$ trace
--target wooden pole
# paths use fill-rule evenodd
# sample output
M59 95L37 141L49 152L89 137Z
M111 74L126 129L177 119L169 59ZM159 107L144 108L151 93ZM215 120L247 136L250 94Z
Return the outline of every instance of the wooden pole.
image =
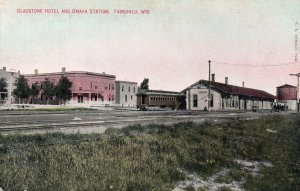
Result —
M211 99L210 101L211 97L211 61L210 60L208 61L209 65L209 86L208 97L207 101L208 99L208 111L210 111L210 105Z

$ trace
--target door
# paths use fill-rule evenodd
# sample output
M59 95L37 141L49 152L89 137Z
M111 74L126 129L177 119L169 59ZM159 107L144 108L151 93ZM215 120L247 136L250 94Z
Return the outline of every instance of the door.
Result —
M78 103L83 103L83 95L79 95L81 96L78 96Z

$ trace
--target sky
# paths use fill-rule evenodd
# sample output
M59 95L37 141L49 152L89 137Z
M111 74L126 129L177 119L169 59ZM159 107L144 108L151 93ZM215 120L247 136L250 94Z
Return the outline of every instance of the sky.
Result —
M149 78L149 89L180 91L197 81L201 79L208 79L208 60L211 60L211 70L216 76L216 81L224 83L224 77L229 77L229 84L241 86L244 81L246 87L264 90L275 95L277 86L285 84L297 85L297 79L288 74L300 72L300 62L295 62L296 52L300 60L299 47L295 49L295 34L299 35L299 31L295 32L295 24L300 28L300 0L213 0L71 0L0 0L0 67L5 67L9 70L19 70L23 74L32 74L36 68L40 73L61 71L62 66L68 71L75 71L104 72L115 75L117 80L133 81L141 83L144 78ZM108 10L110 14L72 14L73 9L89 10L94 9ZM136 10L141 13L141 10L149 10L149 14L119 14L115 10ZM44 13L19 13L25 9L42 9ZM59 13L47 14L44 9L57 9ZM62 9L68 10L72 13L61 13Z

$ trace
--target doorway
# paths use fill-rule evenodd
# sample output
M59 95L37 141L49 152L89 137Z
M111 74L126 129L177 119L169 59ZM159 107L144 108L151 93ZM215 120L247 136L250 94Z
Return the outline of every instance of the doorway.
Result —
M83 95L78 95L78 103L83 103Z

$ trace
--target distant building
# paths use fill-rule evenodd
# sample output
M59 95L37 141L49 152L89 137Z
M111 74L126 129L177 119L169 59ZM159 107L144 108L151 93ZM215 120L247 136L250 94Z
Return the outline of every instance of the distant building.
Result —
M117 81L115 82L116 86L116 90L115 94L116 98L116 103L121 105L125 107L136 107L137 101L137 99L136 94L138 89L137 82L121 81Z
M298 87L294 86L288 84L287 84L277 87L277 98L279 102L281 102L285 103L288 107L289 110L297 110L297 88Z
M230 85L228 83L228 78L225 78L225 83L214 82L214 75L211 82L210 81L211 87L210 99L208 99L209 81L205 80L201 80L191 85L185 89L181 93L186 94L186 110L205 110L209 108L211 110L248 110L253 109L253 107L260 109L271 109L271 105L275 98L276 97L264 91L260 90L242 87Z
M40 83L48 79L56 85L63 74L66 77L72 82L71 95L71 101L74 103L83 103L93 101L104 101L115 102L115 76L103 73L97 73L82 71L67 71L63 67L61 72L49 73L43 73L39 74L37 69L33 74L24 75L27 79L30 86L36 82ZM44 101L48 99L52 100L54 98L46 98L42 93L39 100Z
M165 107L169 107L173 109L176 109L181 108L184 103L184 95L183 95L178 92L169 91L157 90L152 90L140 89L137 94L137 107L141 108L142 107L160 107L164 108Z
M6 80L7 86L7 92L0 92L0 98L5 98L9 104L14 102L15 98L14 100L13 92L16 87L17 78L19 78L20 72L8 71L7 72L6 67L3 67L3 69L0 69L0 78L4 78Z

